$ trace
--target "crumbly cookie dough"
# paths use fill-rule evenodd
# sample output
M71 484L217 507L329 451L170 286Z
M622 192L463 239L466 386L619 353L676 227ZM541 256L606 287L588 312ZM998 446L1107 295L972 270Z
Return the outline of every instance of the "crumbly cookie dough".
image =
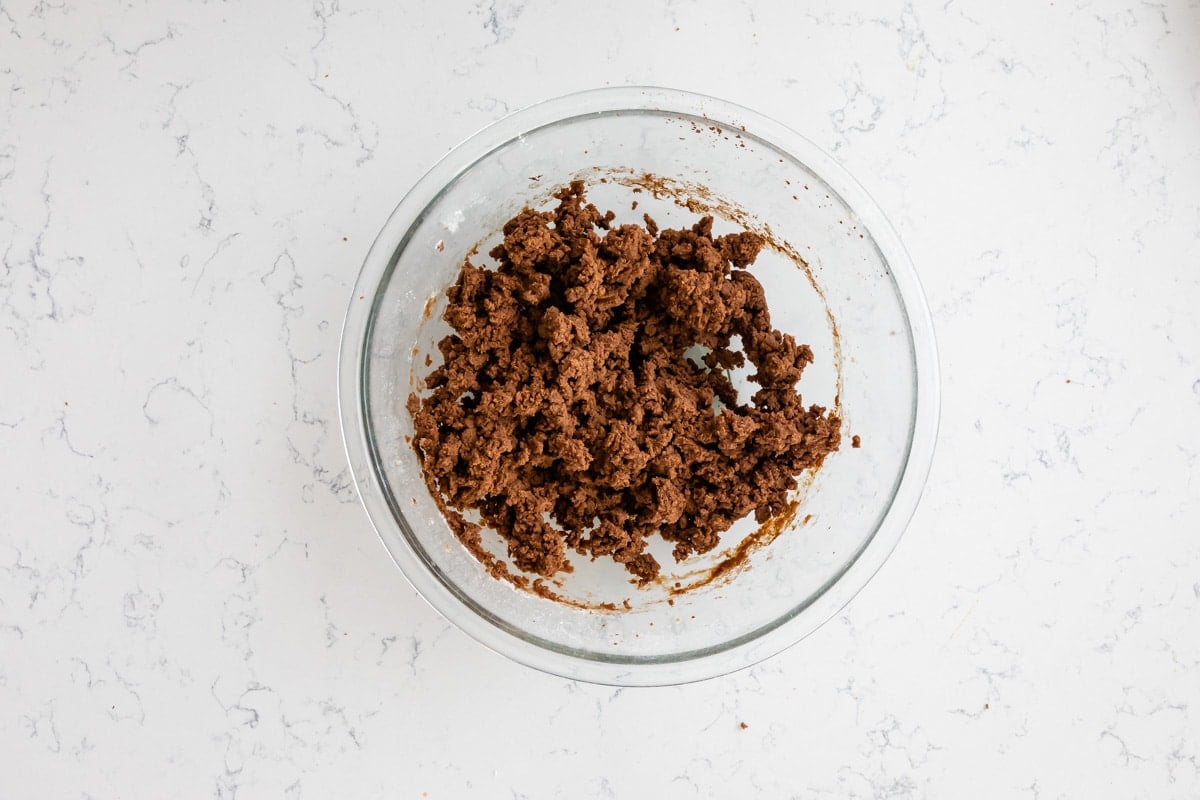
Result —
M661 564L646 550L647 538L656 534L673 543L676 561L717 547L720 534L751 511L761 523L783 510L800 472L817 467L840 443L840 418L818 405L805 406L795 386L814 353L772 326L762 286L748 270L765 242L750 231L713 237L711 216L702 218L689 230L660 230L647 215L644 225L612 225L613 212L602 213L586 200L584 184L577 181L557 193L558 207L545 213L526 208L503 226L504 241L490 252L497 268L479 267L467 259L449 295L444 319L456 331L438 343L444 361L426 378L427 393L407 398L416 433L412 441L431 491L452 512L474 511L506 540L509 556L519 569L545 578L570 569L567 551L616 560L643 584L658 576ZM759 386L748 403L741 403L726 371L748 362L755 368L749 379ZM454 513L455 534L495 572L499 565L484 556L477 527ZM684 354L704 352L698 363Z

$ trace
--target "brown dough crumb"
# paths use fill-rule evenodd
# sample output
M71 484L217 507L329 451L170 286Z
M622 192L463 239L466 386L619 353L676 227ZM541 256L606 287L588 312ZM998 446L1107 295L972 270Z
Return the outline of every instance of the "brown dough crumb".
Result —
M851 439L851 446L854 448L861 448L861 437L858 435L853 435Z
M743 721L739 724L741 729L744 730L748 729L748 724Z
M646 226L618 225L587 201L582 181L556 192L558 207L545 213L526 208L503 226L504 241L489 252L499 265L493 270L465 261L442 318L456 331L438 342L444 362L425 379L429 395L407 399L417 435L413 443L432 493L453 511L477 510L482 522L500 533L517 568L546 578L571 569L566 552L615 559L644 584L659 575L660 563L644 549L654 533L673 543L676 561L716 548L721 533L752 512L760 523L783 511L802 471L815 468L840 444L840 419L820 406L805 407L795 385L813 357L811 349L772 327L762 286L748 271L765 241L750 231L714 237L710 215L687 230L661 230L647 215ZM479 526L448 512L455 535L497 576L504 567L481 546ZM755 367L750 379L759 386L748 403L741 403L726 371L748 361ZM684 354L704 350L699 364Z
M652 237L658 237L659 229L654 219L649 216L649 214L643 214L643 220L645 224L646 230L650 235Z

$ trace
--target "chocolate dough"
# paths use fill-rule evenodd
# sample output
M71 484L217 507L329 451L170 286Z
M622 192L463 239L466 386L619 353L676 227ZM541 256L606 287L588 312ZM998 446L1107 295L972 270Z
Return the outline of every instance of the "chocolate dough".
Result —
M820 406L805 407L795 385L813 358L811 348L772 328L762 286L748 270L765 242L751 231L712 237L712 216L703 217L689 230L662 230L647 216L644 225L611 225L614 216L587 203L582 181L556 192L558 207L545 213L526 208L503 226L504 241L489 252L498 265L493 271L465 260L443 317L456 332L438 342L444 362L425 379L430 393L407 399L416 432L413 442L432 493L452 510L474 510L507 541L509 556L521 570L547 577L569 569L568 548L593 557L611 557L644 583L657 577L661 566L644 548L654 533L673 543L676 561L717 547L720 534L751 511L761 523L784 509L799 472L817 467L840 443L840 419ZM758 385L749 403L740 403L726 371L747 361L755 368L749 379ZM453 529L478 556L478 530L460 523Z

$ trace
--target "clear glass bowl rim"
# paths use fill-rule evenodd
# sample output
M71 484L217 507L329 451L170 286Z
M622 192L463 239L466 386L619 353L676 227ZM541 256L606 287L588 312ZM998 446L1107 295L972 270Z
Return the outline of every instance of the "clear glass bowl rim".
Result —
M413 588L443 616L485 646L520 663L559 676L619 686L669 685L705 679L747 667L794 645L834 616L869 582L893 552L919 502L933 458L940 407L938 364L932 320L915 268L893 227L867 191L832 157L808 139L771 118L747 108L708 96L663 87L632 86L599 88L566 95L528 106L487 126L449 151L402 198L371 246L354 287L341 336L338 364L338 408L346 453L359 497L385 549ZM623 112L651 111L677 113L708 119L719 125L744 125L747 131L812 170L856 213L877 244L906 313L913 352L916 391L909 448L904 470L879 525L853 562L822 593L755 638L727 648L670 661L617 662L597 660L541 646L499 626L475 612L437 578L408 544L402 528L406 523L392 512L374 465L364 405L364 361L379 288L412 225L443 190L494 149L530 131L587 114Z

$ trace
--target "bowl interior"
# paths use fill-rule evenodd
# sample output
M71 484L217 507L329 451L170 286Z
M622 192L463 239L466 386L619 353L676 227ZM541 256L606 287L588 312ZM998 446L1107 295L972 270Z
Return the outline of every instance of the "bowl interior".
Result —
M914 431L917 396L916 359L906 309L872 229L810 166L729 118L719 123L700 115L650 109L617 109L569 116L505 139L456 172L406 224L398 241L381 240L391 257L372 297L361 360L361 409L374 475L393 515L392 526L376 524L393 555L408 550L463 612L535 646L576 659L621 664L676 662L732 649L790 621L828 590L863 552L887 514L906 464ZM618 564L582 559L551 588L579 605L549 601L492 578L454 537L426 488L416 456L405 438L414 431L404 402L440 358L435 343L450 330L440 319L445 294L468 252L478 247L477 263L484 263L503 223L524 206L550 207L552 191L576 177L588 183L590 201L617 214L617 222L638 222L648 212L662 228L691 226L706 209L716 216L716 233L751 228L767 232L779 247L765 250L751 270L765 286L774 325L812 347L816 358L799 385L806 402L838 408L843 420L843 446L802 482L797 514L781 522L782 534L752 553L741 567L706 583L712 571L746 536L763 536L751 519L737 524L717 551L676 565L662 542L652 547L664 569L664 580L640 590ZM500 556L505 550L494 533L489 545Z

